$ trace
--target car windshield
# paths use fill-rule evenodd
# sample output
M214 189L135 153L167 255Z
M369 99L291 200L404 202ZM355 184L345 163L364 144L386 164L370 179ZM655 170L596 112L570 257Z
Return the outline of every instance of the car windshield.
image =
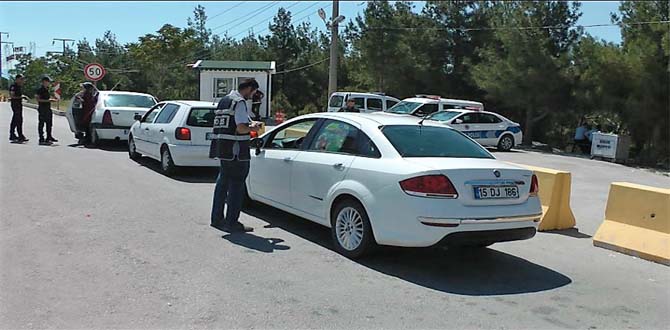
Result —
M451 119L460 114L461 114L461 112L453 111L444 111L433 114L427 119L438 121L447 121Z
M408 114L415 110L418 107L422 105L422 103L413 102L405 101L400 101L402 102L398 103L389 109L386 110L386 112L402 114Z
M151 97L146 95L128 94L110 94L105 96L104 101L105 107L131 107L150 108L156 104L155 99Z
M381 131L402 157L438 157L461 158L493 158L486 150L477 143L468 138L461 133L451 128L419 125L394 125L392 126L384 126Z

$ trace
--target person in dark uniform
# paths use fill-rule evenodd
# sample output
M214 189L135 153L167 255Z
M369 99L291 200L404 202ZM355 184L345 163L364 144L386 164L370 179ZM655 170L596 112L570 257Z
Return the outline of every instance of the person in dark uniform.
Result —
M98 101L99 92L93 83L89 82L85 82L81 84L82 91L75 96L75 100L80 106L77 117L75 115L75 121L79 129L85 131L84 136L79 140L79 144L89 143L91 138L90 123ZM74 115L74 108L73 113Z
M260 123L250 121L250 113L246 100L250 100L260 86L255 79L248 79L239 84L238 90L233 90L219 101L215 115L209 157L220 160L220 171L217 179L214 193L211 220L212 227L228 232L246 232L253 231L253 228L243 225L238 221L244 196L244 185L249 172L250 162L250 133L259 131ZM224 204L227 208L224 218Z
M22 111L22 102L24 98L28 98L23 93L23 89L24 79L23 75L19 74L15 76L15 83L10 86L9 90L11 102L11 107L13 114L10 126L10 135L9 140L15 142L24 142L29 141L24 135L22 129L23 120Z
M351 98L346 101L346 105L338 112L350 112L359 113L360 111L355 105L355 100Z
M261 119L260 112L260 108L264 94L262 91L258 90L253 94L252 100L252 104L253 120L258 121L262 120Z
M54 142L59 142L52 135L52 128L53 116L50 103L56 100L50 96L49 87L52 80L46 76L41 79L41 87L37 89L35 98L38 103L38 127L39 143L43 145L46 144L50 144ZM44 126L46 126L46 140L44 137Z

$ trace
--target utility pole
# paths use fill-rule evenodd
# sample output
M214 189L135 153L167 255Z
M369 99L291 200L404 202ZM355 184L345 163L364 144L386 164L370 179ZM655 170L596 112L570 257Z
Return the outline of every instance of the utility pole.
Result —
M3 59L2 54L2 46L3 42L2 41L2 36L3 34L7 35L7 38L9 38L9 33L5 32L0 32L0 89L2 86L2 63Z
M331 39L329 69L329 91L328 98L333 93L337 91L337 76L338 54L338 32L339 4L339 0L333 0L332 13L330 25L331 31Z
M57 41L61 41L63 46L62 55L65 55L67 46L66 47L66 42L72 42L76 41L74 39L62 38L53 38L52 41L52 45Z

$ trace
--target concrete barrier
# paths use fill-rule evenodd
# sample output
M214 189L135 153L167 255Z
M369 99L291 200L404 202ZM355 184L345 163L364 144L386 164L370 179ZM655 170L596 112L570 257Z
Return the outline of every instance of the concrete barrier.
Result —
M575 218L570 206L571 184L571 172L531 166L520 164L515 164L532 170L538 179L539 187L539 197L542 204L543 215L538 227L538 231L556 230L573 228L576 223Z
M610 187L604 220L593 238L594 245L670 266L670 189L666 189L634 184L625 182L613 182Z

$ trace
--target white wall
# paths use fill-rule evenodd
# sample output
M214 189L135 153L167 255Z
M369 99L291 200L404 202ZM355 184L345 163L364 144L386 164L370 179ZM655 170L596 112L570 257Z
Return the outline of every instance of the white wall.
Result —
M262 118L269 117L270 113L269 103L271 98L271 90L268 90L269 88L268 80L270 75L266 72L246 71L216 71L206 70L200 72L200 100L207 101L217 102L221 99L214 96L214 79L221 78L232 78L232 84L231 88L236 89L239 83L238 78L255 78L260 86L260 90L265 94L259 111ZM250 100L248 105L251 106Z

